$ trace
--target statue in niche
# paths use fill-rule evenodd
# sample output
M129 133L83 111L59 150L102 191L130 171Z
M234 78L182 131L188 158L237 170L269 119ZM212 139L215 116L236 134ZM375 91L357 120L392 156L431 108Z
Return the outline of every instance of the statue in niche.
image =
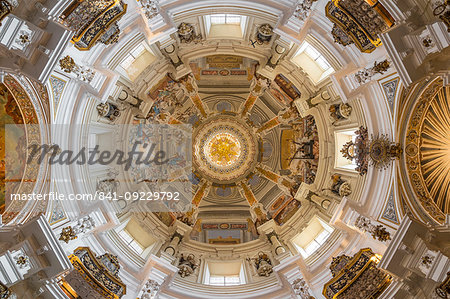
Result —
M198 265L195 260L195 256L192 254L187 255L186 257L182 254L181 254L178 267L179 269L178 273L182 278L189 276L194 273L195 269L199 266Z
M119 108L115 105L110 103L99 103L96 108L99 116L103 117L111 121L111 122L115 121L119 116L120 118L120 112Z
M352 107L348 104L346 103L342 103L344 104L338 104L330 105L329 109L330 113L330 115L334 121L333 120L333 124L338 121L340 120L347 119L350 117L352 111Z
M272 263L270 259L266 253L260 252L259 251L258 256L258 257L253 259L257 272L259 276L264 276L268 277L273 272L273 268Z
M269 24L262 24L257 28L256 37L256 41L259 45L268 44L271 40L273 33L273 27Z
M352 192L350 184L346 181L341 178L341 175L335 174L331 176L332 180L332 185L330 190L335 194L339 196L349 196Z

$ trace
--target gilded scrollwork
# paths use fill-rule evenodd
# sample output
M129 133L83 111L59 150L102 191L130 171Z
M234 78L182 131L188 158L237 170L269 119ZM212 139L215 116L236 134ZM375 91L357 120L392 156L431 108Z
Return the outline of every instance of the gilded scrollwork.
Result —
M78 247L69 258L74 268L90 286L106 298L116 299L122 297L126 292L126 286L118 276L120 266L116 256L108 253L102 255L98 257L87 247Z
M323 295L327 298L372 298L376 298L375 294L381 293L389 284L391 280L391 276L376 266L379 261L379 257L369 248L362 249L352 257L342 255L333 259L330 268L333 278L323 286Z
M372 6L364 0L333 0L328 3L326 7L326 15L334 24L332 34L336 42L345 46L354 42L357 47L363 52L370 53L377 47L381 45L380 34L388 30L394 23L394 19L382 5L378 3Z
M443 168L449 156L448 152L441 150L448 145L448 137L449 127L445 128L448 121L449 115L445 115L441 112L436 114L436 107L444 107L449 105L448 97L449 87L443 87L442 79L434 79L421 94L413 111L410 118L406 135L405 156L406 166L412 188L416 194L420 203L427 213L437 221L443 223L445 218L444 214L450 211L448 202L450 179L445 176L445 172ZM437 191L435 185L443 186Z
M60 17L60 22L75 33L72 41L77 49L82 50L88 50L92 47L99 41L107 45L117 42L120 32L117 22L125 13L128 5L119 0L88 0L86 1L76 1L66 9Z

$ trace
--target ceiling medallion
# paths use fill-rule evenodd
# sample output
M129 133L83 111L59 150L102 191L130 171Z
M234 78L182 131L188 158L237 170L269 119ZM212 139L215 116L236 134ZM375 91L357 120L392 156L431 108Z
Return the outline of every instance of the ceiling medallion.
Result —
M208 118L196 127L193 134L193 164L195 171L202 177L216 184L233 184L243 179L251 173L257 163L258 153L258 139L252 128L248 126L245 122L234 115L226 114L218 114Z
M241 154L241 147L239 141L233 133L223 132L224 133L219 133L213 136L205 148L205 155L207 155L211 161L219 167L228 166L233 164L237 161Z

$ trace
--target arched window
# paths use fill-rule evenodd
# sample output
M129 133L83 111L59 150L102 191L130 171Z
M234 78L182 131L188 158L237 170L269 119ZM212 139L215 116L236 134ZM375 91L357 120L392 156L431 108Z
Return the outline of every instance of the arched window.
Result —
M150 252L152 248L156 241L157 240L135 220L131 218L122 229L117 232L120 237L120 239L124 242L126 246L130 248L134 251L139 255L145 255Z
M300 254L305 258L306 258L316 251L320 246L324 244L333 231L333 228L327 224L321 219L316 216L309 222L307 227L300 233L293 238L292 242L295 246Z
M303 69L309 76L312 81L316 84L323 80L335 71L326 58L314 47L308 42L304 41L299 48L296 53L292 56L291 61L295 64Z
M207 33L209 38L226 38L224 37L242 39L244 34L247 18L246 16L231 14L214 14L205 16L204 20Z
M342 168L348 170L355 170L356 166L356 162L355 159L351 160L345 158L341 152L341 150L346 143L350 141L351 141L355 142L356 136L355 131L359 128L355 128L353 129L337 132L335 132L335 146L336 144L335 153L335 167L338 168Z

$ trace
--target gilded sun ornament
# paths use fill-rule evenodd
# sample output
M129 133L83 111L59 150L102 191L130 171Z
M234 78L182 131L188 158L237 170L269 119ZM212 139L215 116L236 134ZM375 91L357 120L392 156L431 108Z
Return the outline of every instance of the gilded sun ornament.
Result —
M238 140L234 135L227 133L219 133L211 138L205 149L205 153L208 155L212 162L218 166L222 166L222 167L231 165L237 161L241 153L241 148L240 144Z
M442 79L436 78L427 85L417 98L415 106L410 118L406 135L405 159L410 182L419 202L426 212L438 222L443 223L445 220L445 214L450 213L450 102L448 98L450 91L450 86L443 86ZM411 96L416 97L413 93Z

